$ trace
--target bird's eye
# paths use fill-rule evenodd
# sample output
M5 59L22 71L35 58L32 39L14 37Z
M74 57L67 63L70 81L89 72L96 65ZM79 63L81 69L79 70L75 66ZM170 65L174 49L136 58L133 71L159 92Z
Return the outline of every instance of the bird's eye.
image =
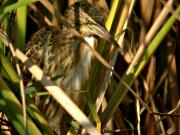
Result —
M88 18L87 20L87 24L90 24L91 22Z

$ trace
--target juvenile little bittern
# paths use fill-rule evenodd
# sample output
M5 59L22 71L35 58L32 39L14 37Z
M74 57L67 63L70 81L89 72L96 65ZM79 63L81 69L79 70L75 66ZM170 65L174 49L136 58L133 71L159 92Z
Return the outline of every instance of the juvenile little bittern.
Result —
M93 55L91 51L87 47L84 42L83 44L77 36L73 35L68 28L62 25L62 27L52 27L44 28L35 33L30 40L27 45L26 51L26 55L35 63L39 65L48 76L54 77L59 75L60 77L55 80L56 84L61 87L65 90L81 90L83 86L89 77L89 72L91 68L91 59ZM77 2L71 6L65 11L64 16L69 24L71 24L93 48L96 43L96 37L94 36L99 36L115 44L116 43L112 36L108 33L104 26L104 18L102 14L96 9L89 4L84 2ZM51 99L46 104L45 111L46 109L46 115L50 121L50 126L55 130L59 128L59 126L62 114L62 109ZM75 93L70 95L77 104L82 102L79 94L75 92Z

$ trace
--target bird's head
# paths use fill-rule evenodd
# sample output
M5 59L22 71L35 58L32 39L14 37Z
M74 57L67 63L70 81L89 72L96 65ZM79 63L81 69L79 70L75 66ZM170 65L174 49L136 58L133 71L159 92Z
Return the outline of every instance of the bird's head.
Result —
M90 36L95 35L99 36L104 39L105 39L110 42L116 46L118 46L118 44L112 36L107 30L105 27L105 18L103 14L94 7L88 3L86 2L76 2L66 10L64 15L68 22L78 31L79 31L82 36Z

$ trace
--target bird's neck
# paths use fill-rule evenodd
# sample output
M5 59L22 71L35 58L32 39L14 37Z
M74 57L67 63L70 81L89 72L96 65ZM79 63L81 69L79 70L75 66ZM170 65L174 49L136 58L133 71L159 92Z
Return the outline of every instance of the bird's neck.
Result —
M80 69L82 69L81 76L82 81L85 80L87 80L89 77L89 73L91 69L91 63L93 55L91 50L86 46L88 45L83 44L83 51L81 52L81 56L79 65L81 66ZM95 37L93 36L88 36L84 38L89 45L94 48L94 47L96 43L95 41L96 41Z
M91 69L91 62L93 55L92 53L86 45L82 43L80 49L81 47L80 52L81 50L80 54L80 58L74 71L69 82L70 85L68 85L69 89L74 88L76 90L81 90L85 83L89 78L89 73ZM93 47L96 43L96 39L92 36L89 36L84 38L89 45Z

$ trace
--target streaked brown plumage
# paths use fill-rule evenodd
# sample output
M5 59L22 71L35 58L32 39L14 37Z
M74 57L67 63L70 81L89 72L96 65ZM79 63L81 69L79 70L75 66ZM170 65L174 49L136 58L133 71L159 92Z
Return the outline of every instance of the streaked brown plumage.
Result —
M69 29L64 26L60 27L50 27L44 28L40 30L33 35L31 39L28 43L25 51L27 56L35 63L39 65L47 75L52 76L50 77L61 76L55 81L57 85L61 87L65 90L81 90L85 83L89 77L89 72L91 68L91 63L92 53L84 44L86 43L81 43L81 40L70 32ZM81 2L77 2L67 9L64 15L66 19L87 41L93 48L96 43L96 39L93 35L97 35L115 44L116 44L115 40L111 36L106 30L104 26L104 18L102 14L88 3ZM61 120L62 112L62 108L50 97L46 99L44 105L43 110L45 110L46 117L50 120L50 126L55 130L57 134L60 134L59 125ZM82 104L82 98L79 94L75 92L70 95L77 104L80 103Z

